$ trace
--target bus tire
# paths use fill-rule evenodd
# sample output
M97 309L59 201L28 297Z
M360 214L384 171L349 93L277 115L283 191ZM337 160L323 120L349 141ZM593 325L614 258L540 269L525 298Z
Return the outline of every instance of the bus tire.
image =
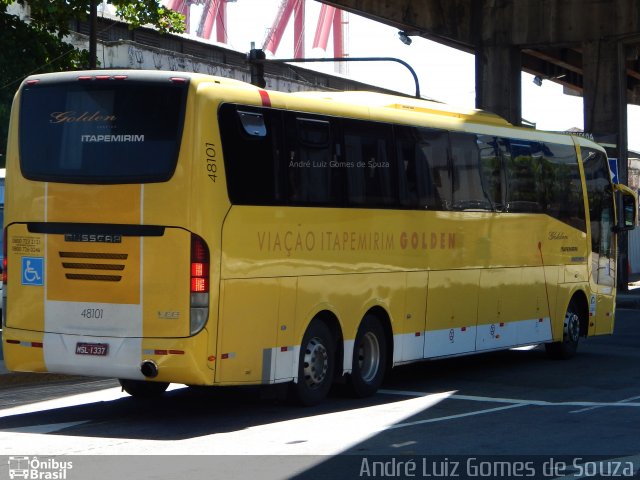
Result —
M123 390L133 397L136 398L141 398L145 399L156 398L160 396L165 392L169 385L169 383L163 382L157 382L123 379L119 379L119 382Z
M373 395L381 385L385 375L387 356L387 340L379 319L372 315L366 315L358 330L354 344L352 371L350 378L350 389L355 396L361 398Z
M579 310L574 300L572 299L567 309L563 324L563 340L559 342L547 343L545 347L547 353L551 358L558 359L567 359L572 358L576 354L578 346L580 334L580 323L581 325Z
M297 383L292 383L293 396L298 403L305 406L317 405L325 399L331 387L333 380L335 356L335 346L333 337L328 327L321 320L313 320L304 335L300 348Z

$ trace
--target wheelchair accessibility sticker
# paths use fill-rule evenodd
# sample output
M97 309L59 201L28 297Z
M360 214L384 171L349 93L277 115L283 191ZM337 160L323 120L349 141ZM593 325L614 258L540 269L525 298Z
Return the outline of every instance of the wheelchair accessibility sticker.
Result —
M43 286L44 282L44 261L43 257L22 257L22 285Z

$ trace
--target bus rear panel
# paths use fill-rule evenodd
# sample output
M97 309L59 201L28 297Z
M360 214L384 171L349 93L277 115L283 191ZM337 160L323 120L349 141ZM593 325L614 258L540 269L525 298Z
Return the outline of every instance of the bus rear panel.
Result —
M188 227L188 194L183 187L190 184L190 168L178 163L184 123L189 79L162 74L139 74L132 78L127 73L106 75L64 74L27 79L17 99L20 113L17 128L19 160L14 152L7 161L21 174L12 176L8 197L11 208L5 230L6 288L11 292L6 306L4 344L7 367L13 370L38 371L126 378L207 383L210 376L205 359L195 360L194 342L205 346L203 328L208 316L208 245Z

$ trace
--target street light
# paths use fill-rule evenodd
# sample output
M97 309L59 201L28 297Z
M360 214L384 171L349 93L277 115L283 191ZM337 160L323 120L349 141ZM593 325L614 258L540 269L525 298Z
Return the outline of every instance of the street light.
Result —
M398 34L400 41L406 45L411 45L412 41L412 40L407 33L408 32L403 31L399 31Z

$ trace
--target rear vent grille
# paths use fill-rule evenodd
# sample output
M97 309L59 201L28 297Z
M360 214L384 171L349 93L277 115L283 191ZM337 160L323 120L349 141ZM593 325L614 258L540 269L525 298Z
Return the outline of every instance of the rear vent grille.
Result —
M77 259L73 262L63 260L62 265L65 270L90 270L102 272L122 272L125 268L125 264L119 263L107 263L83 262L78 260L82 259L87 260L127 260L129 254L98 253L80 252L59 252L60 257L64 259ZM104 281L109 282L118 282L122 279L122 275L107 274L99 273L70 273L65 273L66 278L72 280Z

